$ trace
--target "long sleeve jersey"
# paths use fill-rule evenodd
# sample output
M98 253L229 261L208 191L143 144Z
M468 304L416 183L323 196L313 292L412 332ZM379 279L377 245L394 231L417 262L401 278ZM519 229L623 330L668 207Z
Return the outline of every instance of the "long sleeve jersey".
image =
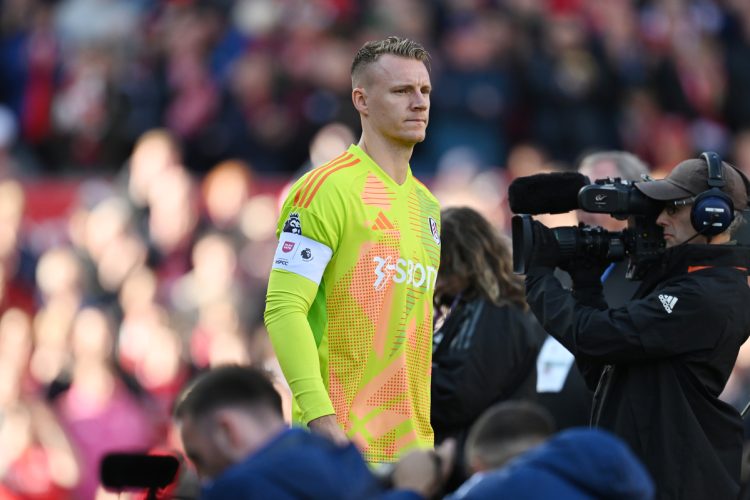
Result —
M405 182L399 185L355 144L346 153L303 176L292 188L282 208L278 229L279 241L269 281L265 321L280 364L293 393L293 421L305 424L316 418L334 413L345 432L358 445L369 462L392 462L410 448L432 446L433 435L430 423L430 383L432 336L432 300L440 255L439 205L428 189L408 173Z

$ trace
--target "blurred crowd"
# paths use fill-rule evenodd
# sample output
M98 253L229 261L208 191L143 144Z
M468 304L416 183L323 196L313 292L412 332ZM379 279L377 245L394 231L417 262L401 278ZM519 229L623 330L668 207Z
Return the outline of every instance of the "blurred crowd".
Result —
M349 63L362 42L394 33L421 40L432 54L432 113L426 142L416 147L412 165L445 206L471 205L498 227L508 232L507 185L516 176L572 167L585 151L622 148L641 157L657 175L702 150L714 150L750 173L750 3L743 0L504 0L314 0L0 0L0 450L0 499L94 498L99 460L107 451L177 446L169 431L169 410L182 384L198 370L230 362L262 366L279 373L262 321L266 281L276 244L275 226L285 186L300 173L337 155L358 136L358 118L350 103ZM48 176L75 180L75 196L51 224L29 221L29 193ZM750 352L743 352L725 397L739 408L750 399ZM279 391L289 395L279 375Z
M344 0L3 0L0 28L0 105L13 123L14 135L0 125L0 143L6 146L17 136L18 156L3 161L5 168L22 172L110 172L121 168L138 136L155 127L167 127L183 143L187 169L202 173L226 158L239 158L260 172L286 175L299 169L307 160L307 143L324 124L336 121L356 129L359 120L350 103L349 67L352 55L364 41L393 33L421 41L432 54L433 95L430 135L412 159L415 170L430 174L459 162L481 168L506 166L513 147L527 142L540 148L550 160L569 166L586 148L626 149L658 168L670 166L696 150L714 150L729 157L750 126L750 99L745 91L750 81L750 7L742 0L438 0L359 1Z

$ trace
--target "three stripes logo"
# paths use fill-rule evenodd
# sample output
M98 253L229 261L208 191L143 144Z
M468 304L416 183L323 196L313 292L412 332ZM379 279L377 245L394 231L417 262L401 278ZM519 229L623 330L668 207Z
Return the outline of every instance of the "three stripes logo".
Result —
M373 230L387 230L394 229L393 225L387 218L381 210L378 214L372 227Z
M677 302L678 298L673 296L664 294L660 294L658 297L667 313L670 314L672 313Z

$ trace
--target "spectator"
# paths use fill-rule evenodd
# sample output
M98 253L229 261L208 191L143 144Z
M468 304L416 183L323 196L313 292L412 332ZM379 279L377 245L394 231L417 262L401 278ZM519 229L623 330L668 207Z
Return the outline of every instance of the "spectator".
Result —
M607 431L576 428L563 431L517 458L501 469L482 475L476 475L451 496L449 500L507 498L522 498L530 500L542 500L552 498L563 500L614 499L623 500L648 500L654 498L654 485L645 468L624 442Z
M504 401L487 409L473 425L467 437L465 448L465 463L467 471L470 475L481 474L504 467L508 462L545 441L555 432L555 426L551 415L538 404L526 401Z
M176 404L175 415L186 453L204 479L209 481L203 491L203 499L247 498L318 498L322 499L387 497L392 498L420 498L420 494L428 495L434 492L436 478L394 470L395 487L403 491L386 492L370 471L355 446L351 444L341 447L324 438L301 429L288 429L282 418L281 399L266 376L257 369L226 365L200 375L186 388ZM407 467L415 464L405 463Z
M23 397L11 405L0 407L0 448L3 452L0 456L0 498L7 499L63 500L83 498L74 494L76 485L82 473L74 447L51 408L45 402Z
M98 485L98 472L99 462L106 453L117 450L135 451L151 447L156 441L156 416L147 396L135 390L117 367L113 358L113 335L110 318L101 310L93 308L84 308L76 315L72 330L71 346L72 362L68 381L61 377L55 384L54 391L58 391L53 403L64 429L72 443L80 462L80 480L74 489L74 496L82 500L92 499Z
M434 345L431 396L431 420L437 444L450 437L456 438L460 451L469 429L482 412L498 401L535 398L536 358L546 335L529 312L523 294L523 284L513 272L509 245L480 214L470 208L450 208L442 211L441 264L436 284L435 303L447 315L438 319L440 323L434 334Z

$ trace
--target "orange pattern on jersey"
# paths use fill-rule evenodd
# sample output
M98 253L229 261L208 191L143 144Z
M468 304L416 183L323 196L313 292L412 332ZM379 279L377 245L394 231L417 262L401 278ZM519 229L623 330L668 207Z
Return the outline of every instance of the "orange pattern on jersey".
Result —
M383 301L383 306L379 312L379 317L374 320L375 330L373 341L373 348L378 357L382 358L384 353L385 345L388 335L389 323L389 319L392 313L393 305L393 299L392 299L394 287L392 282L386 286Z
M373 174L369 173L364 184L361 196L362 202L367 205L379 207L385 210L390 209L392 200L395 199L394 193L388 189L384 183Z
M407 433L396 439L395 446L396 450L400 450L403 449L412 443L417 440L417 436L414 430L412 430Z
M382 462L391 462L396 459L396 455L400 450L396 448L396 434L395 430L385 434L379 438L371 441L368 446L364 448L362 452L368 461L377 463Z
M297 192L294 196L294 206L302 206L303 201L310 191L315 183L324 173L337 166L352 159L354 156L353 154L344 152L339 155L335 158L327 163L315 169L308 174L304 182L297 191Z
M342 387L340 394L329 394L337 414L347 415L358 384L352 382L362 380L368 358L373 351L375 326L379 321L388 324L388 317L381 321L381 311L386 307L384 302L389 294L384 293L385 287L390 287L394 285L389 276L383 276L384 290L380 292L373 287L373 260L375 256L390 257L394 262L399 258L397 237L389 232L383 242L378 244L367 243L362 246L360 257L355 267L341 279L331 291L328 300L328 304L334 304L338 314L329 317L328 328L329 372L336 375Z
M374 256L379 256L389 262L396 263L400 256L398 252L396 236L392 238L387 238L386 242L374 245L363 245L362 253L354 271L349 291L351 296L374 327L374 333L372 345L379 357L382 357L388 332L389 322L392 312L392 297L394 286L391 276L394 271L386 269L387 265L383 265L381 271L382 275L380 284L374 284L375 278L372 271ZM389 239L391 244L387 244Z
M390 401L399 400L407 397L406 377L404 377L405 359L403 352L360 389L352 402L351 413L359 420L364 420L374 412L378 412L378 417L369 421L364 427L373 439L377 439L390 432L410 418L411 412L398 411L387 409L383 410L379 405L383 404L383 400L376 396L380 393ZM389 387L390 394L381 393L384 387Z
M411 415L411 409L408 405L408 400L405 398L400 398L394 399L394 394L398 394L402 389L408 385L406 366L402 366L397 373L386 382L386 384L379 388L376 393L372 394L367 400L367 404L373 407L383 406L387 409L390 409L405 415Z
M294 197L293 202L293 206L300 206L300 202L306 196L316 179L331 167L339 164L344 161L347 161L353 157L353 154L345 152L327 163L315 169L310 173L309 173L304 182L300 187Z
M317 181L309 196L303 199L301 206L307 209L320 188L326 179L333 173L337 171L342 169L352 167L360 162L359 158L354 160L341 164L329 167L320 177Z

